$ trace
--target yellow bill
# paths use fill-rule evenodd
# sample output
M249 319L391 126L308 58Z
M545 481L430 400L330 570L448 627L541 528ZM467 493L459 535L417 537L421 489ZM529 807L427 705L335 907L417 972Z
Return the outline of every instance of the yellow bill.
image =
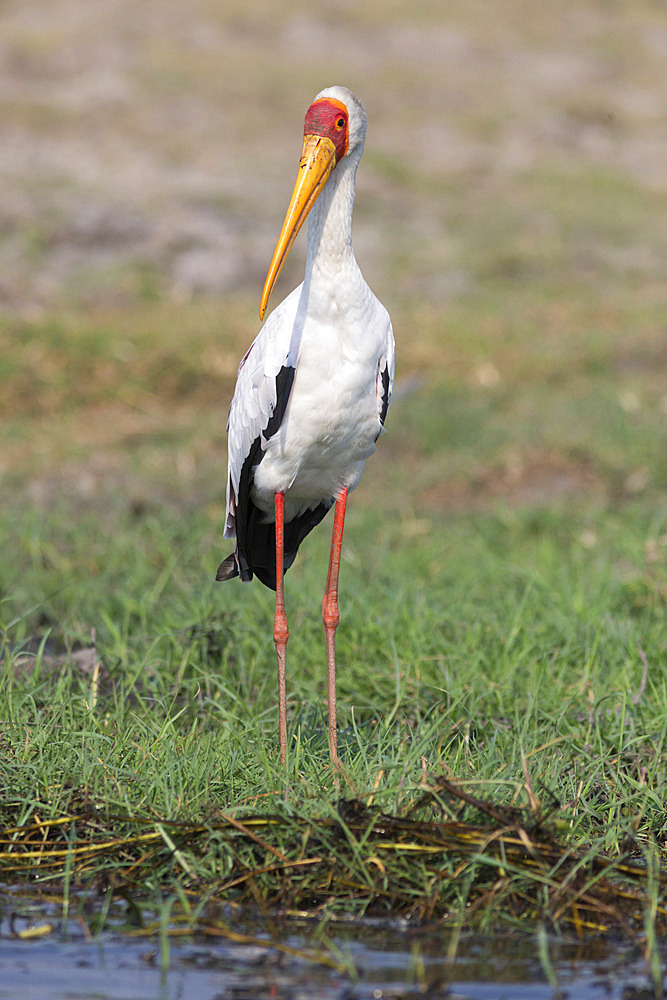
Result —
M297 178L279 238L274 251L262 292L259 314L263 320L269 298L285 260L303 223L326 183L336 163L336 149L331 139L317 135L305 135L301 155Z

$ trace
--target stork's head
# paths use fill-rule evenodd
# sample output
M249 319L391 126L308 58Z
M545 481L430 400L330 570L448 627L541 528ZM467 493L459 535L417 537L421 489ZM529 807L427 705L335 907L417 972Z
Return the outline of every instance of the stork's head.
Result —
M336 165L346 154L359 150L359 155L363 149L366 132L366 115L363 103L348 89L341 86L333 86L322 91L317 95L306 114L304 125L304 139L311 135L323 139L328 139L334 144Z
M366 131L366 115L363 105L355 95L345 87L334 86L320 92L307 111L304 123L304 138L296 183L265 282L260 303L260 320L264 315L269 297L291 247L303 223L334 169L347 157L359 158L363 149Z

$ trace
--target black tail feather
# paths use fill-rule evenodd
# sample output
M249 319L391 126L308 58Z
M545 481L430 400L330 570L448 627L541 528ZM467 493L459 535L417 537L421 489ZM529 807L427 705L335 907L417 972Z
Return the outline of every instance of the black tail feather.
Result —
M275 524L260 521L261 513L253 504L253 518L252 531L245 531L242 543L239 539L237 552L229 556L220 564L216 576L216 581L224 581L240 575L243 581L251 581L254 574L268 588L275 591L276 587ZM284 525L284 572L288 570L295 560L299 546L308 533L322 520L333 504L333 500L322 502L312 509L307 510Z
M225 581L233 578L239 575L239 572L234 553L232 553L225 559L221 563L218 568L215 578L217 582Z

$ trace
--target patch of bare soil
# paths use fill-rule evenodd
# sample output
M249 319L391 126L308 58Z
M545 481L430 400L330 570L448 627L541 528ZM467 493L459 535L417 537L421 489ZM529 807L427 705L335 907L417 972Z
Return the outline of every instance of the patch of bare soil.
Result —
M355 221L355 245L372 284L399 294L416 290L438 304L469 284L448 231L458 203L476 192L501 191L528 170L593 166L621 173L631 183L662 192L667 188L666 107L664 93L667 17L661 5L614 5L567 0L555 6L505 2L502 18L490 19L479 2L445 7L431 0L411 14L400 8L346 6L344 18L294 0L265 8L200 0L188 5L169 0L159 3L15 0L4 4L0 51L0 308L32 315L68 297L84 302L119 293L135 294L152 274L161 289L178 297L258 290L295 171L301 114L315 91L335 81L358 90L370 110L369 153L359 177L363 196ZM643 235L640 244L621 248L608 267L626 269L628 255L654 269L658 249ZM285 287L299 275L299 256L286 266Z
M548 506L570 497L584 496L604 496L610 488L587 460L554 453L546 453L523 455L512 453L504 461L480 470L466 480L441 483L424 491L422 501L426 509L457 511L474 509L485 510L497 503L503 503L513 507L529 507Z

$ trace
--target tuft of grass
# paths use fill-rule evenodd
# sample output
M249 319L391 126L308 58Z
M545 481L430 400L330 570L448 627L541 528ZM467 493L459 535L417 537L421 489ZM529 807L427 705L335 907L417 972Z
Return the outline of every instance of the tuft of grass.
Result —
M622 930L631 935L645 929L649 949L654 953L656 938L667 926L667 907L655 898L667 884L666 876L652 866L650 899L645 894L647 867L625 855L615 858L602 857L599 843L580 853L554 842L542 818L529 810L496 806L470 795L451 782L441 778L395 817L355 800L341 800L337 808L313 819L292 810L234 815L219 814L204 824L180 823L130 816L114 816L95 808L49 821L35 816L30 822L6 828L0 841L0 864L7 877L28 874L43 886L65 871L61 909L66 920L71 883L106 885L122 898L132 898L136 906L149 907L162 897L161 934L166 935L179 928L209 932L215 905L258 908L268 916L275 911L302 919L404 915L416 922L435 919L460 925L465 907L467 926L489 927L500 911L506 920L518 927L541 919L582 933ZM433 819L433 807L448 812L454 803L471 807L486 818L485 824Z

